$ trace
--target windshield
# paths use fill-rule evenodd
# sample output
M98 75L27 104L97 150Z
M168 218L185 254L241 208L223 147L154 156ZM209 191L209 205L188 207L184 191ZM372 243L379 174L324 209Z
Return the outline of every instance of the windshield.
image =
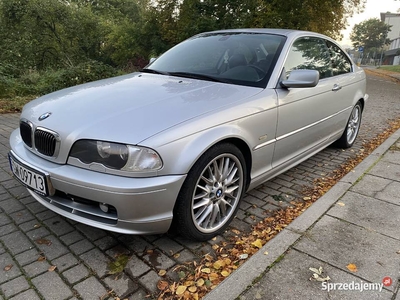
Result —
M285 40L285 37L277 35L254 33L211 33L209 34L202 34L189 39L172 48L144 69L143 71L176 76L194 78L252 86L265 87L276 61Z

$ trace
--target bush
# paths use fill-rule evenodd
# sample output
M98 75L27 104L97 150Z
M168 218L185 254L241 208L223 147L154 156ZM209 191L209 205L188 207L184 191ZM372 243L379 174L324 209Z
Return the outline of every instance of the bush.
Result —
M43 95L58 90L72 86L88 82L111 77L118 75L120 72L116 69L110 66L97 61L89 61L72 67L56 70L49 70L40 72L35 70L30 70L18 77L7 76L0 67L0 97L7 98L16 96L39 95Z
M89 61L70 68L57 70L58 71L49 71L45 72L38 82L39 84L36 88L36 93L41 95L68 87L93 81L111 77L118 75L118 71L112 67L96 61Z

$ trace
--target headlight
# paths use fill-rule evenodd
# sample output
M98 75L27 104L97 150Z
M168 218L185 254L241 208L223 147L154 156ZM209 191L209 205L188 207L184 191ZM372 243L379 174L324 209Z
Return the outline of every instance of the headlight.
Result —
M70 153L70 156L78 159L85 164L98 163L103 165L108 168L124 171L133 172L153 171L162 168L162 161L158 154L153 150L148 148L101 141L87 140L79 140L74 144Z

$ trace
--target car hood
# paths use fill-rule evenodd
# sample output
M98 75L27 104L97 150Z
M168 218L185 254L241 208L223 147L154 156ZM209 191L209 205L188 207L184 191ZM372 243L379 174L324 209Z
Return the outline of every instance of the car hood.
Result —
M261 88L248 87L237 85L212 82L208 81L141 73L135 73L77 86L46 95L27 104L24 108L21 117L29 120L34 124L57 132L64 144L72 143L78 139L96 139L133 144L137 144L146 139L169 128L193 118L228 105L251 96L261 91ZM52 113L49 117L41 121L37 119L47 112Z

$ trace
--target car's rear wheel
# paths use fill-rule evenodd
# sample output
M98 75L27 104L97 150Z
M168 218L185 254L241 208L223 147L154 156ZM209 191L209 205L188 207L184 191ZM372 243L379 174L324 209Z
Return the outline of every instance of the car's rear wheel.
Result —
M348 121L345 129L341 137L337 140L336 145L339 147L344 148L348 148L352 147L355 141L358 134L361 123L362 111L362 105L360 101L358 101L355 106L354 106Z
M244 156L238 148L231 144L225 143L215 145L202 155L189 172L179 194L174 210L174 223L176 228L182 236L200 241L206 241L223 232L235 216L246 185L246 168Z

